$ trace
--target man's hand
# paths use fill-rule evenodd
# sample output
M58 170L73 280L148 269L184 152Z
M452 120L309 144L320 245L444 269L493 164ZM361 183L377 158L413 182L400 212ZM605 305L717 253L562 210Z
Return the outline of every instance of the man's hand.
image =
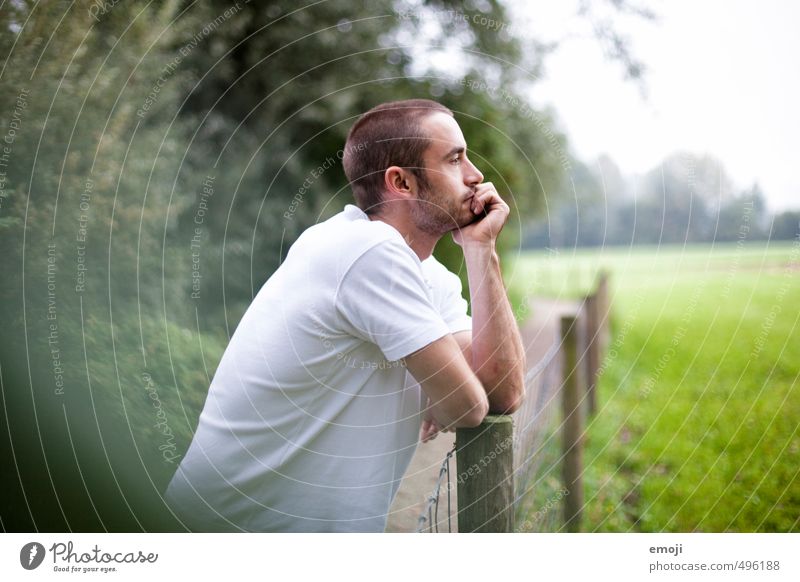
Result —
M453 240L462 247L466 244L474 242L479 243L493 243L502 229L510 214L510 208L500 197L492 183L488 182L478 185L471 201L471 210L479 218L474 222L453 232Z
M420 432L420 438L421 442L426 443L436 438L436 437L440 431L440 427L433 418L425 418L423 421Z
M430 406L430 400L428 400L428 407L425 413L420 432L420 440L425 443L435 439L439 432L450 432L446 429L443 429L435 419L433 416Z

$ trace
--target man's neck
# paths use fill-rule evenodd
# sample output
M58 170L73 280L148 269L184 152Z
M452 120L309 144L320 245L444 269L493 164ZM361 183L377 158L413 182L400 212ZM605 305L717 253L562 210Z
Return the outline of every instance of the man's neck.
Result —
M430 257L436 244L442 235L432 235L419 230L409 221L393 216L369 216L370 220L381 221L393 227L400 233L404 240L415 253L421 262Z

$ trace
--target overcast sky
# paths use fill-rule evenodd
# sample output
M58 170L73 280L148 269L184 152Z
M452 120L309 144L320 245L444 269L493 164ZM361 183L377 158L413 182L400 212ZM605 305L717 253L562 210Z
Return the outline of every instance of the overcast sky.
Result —
M660 16L657 22L624 19L622 29L631 36L633 53L647 65L648 99L643 99L636 84L624 81L620 65L606 61L594 40L567 40L547 62L546 77L536 85L532 97L535 103L554 106L574 151L583 159L591 160L601 153L608 153L627 174L646 172L676 149L718 156L739 189L758 181L772 210L800 209L800 34L800 2L775 0L757 1L643 1L652 8ZM575 3L549 0L516 0L515 5L524 23L537 37L554 38L587 31L574 16Z

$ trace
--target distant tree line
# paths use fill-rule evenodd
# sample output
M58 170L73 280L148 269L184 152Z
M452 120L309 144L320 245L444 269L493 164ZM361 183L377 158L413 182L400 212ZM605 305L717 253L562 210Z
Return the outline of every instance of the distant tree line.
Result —
M550 198L544 215L528 222L523 226L522 244L523 248L553 248L619 245L720 242L744 240L790 240L800 235L800 211L784 211L773 215L767 207L765 196L757 183L743 190L736 190L720 161L708 155L700 156L687 153L675 153L641 177L633 179L624 177L614 162L607 156L602 156L592 165L575 160L568 184Z

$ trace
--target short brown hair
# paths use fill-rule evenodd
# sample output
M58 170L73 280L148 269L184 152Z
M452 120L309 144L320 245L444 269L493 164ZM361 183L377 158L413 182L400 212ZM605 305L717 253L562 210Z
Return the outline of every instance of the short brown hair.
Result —
M383 103L364 113L350 129L344 149L343 166L357 205L368 214L378 213L383 199L384 171L391 166L398 166L409 170L425 185L423 155L429 144L420 122L426 116L439 111L453 116L452 111L440 103L425 99L411 99Z

